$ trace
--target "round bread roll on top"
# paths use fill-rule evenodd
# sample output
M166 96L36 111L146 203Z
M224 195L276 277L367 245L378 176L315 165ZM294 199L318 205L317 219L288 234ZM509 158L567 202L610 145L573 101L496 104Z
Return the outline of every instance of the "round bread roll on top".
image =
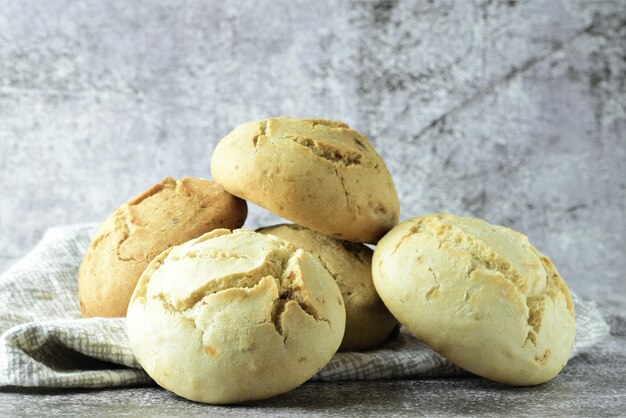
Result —
M365 245L340 240L298 225L289 225L285 224L260 229L256 232L272 235L283 239L309 252L318 259L335 280L342 294L346 311L346 322L345 333L339 351L355 351L368 349L380 344L387 338L398 324L396 320L387 309L375 290L372 279L371 270L372 250Z
M373 256L373 276L376 289L389 309L411 333L455 364L471 372L498 382L514 385L533 385L548 381L557 375L567 362L575 336L574 308L568 288L549 259L538 252L528 241L526 236L504 227L491 225L481 220L441 214L415 218L402 223L392 230L379 243Z
M78 293L82 316L87 317L125 317L131 295L140 276L151 260L167 248L184 242L217 228L235 229L243 226L247 213L247 205L244 201L224 191L222 187L212 181L189 177L176 180L168 177L118 208L106 219L96 232L81 263L78 275Z
M399 203L395 187L389 171L366 137L340 122L320 119L298 119L282 117L246 123L237 127L219 142L212 157L211 168L213 178L229 192L252 202L296 223L337 238L357 242L375 242L398 222Z
M156 258L141 276L128 310L127 325L130 344L139 362L150 376L161 386L191 400L208 403L220 404L267 398L293 389L311 377L329 361L340 345L345 325L345 311L340 291L327 270L309 253L279 238L243 230L215 230L187 243L167 250Z

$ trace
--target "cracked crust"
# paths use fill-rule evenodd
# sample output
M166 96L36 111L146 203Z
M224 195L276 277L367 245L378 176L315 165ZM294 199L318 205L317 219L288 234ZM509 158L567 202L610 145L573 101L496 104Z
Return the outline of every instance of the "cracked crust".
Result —
M298 119L282 117L246 123L239 126L220 141L215 150L211 163L212 177L232 194L253 202L277 214L314 230L342 239L355 242L375 242L398 222L399 203L395 187L390 174L381 158L365 137L341 122L318 119Z
M130 344L140 364L158 384L188 399L201 402L222 404L267 398L292 389L307 380L328 362L339 347L345 329L345 310L340 291L327 270L309 253L281 239L245 230L231 231L220 229L168 250L153 260L139 280L128 309L127 322Z
M309 252L316 257L329 272L339 287L345 303L346 313L346 330L339 351L356 351L368 349L376 346L386 340L398 324L396 320L387 309L375 290L372 279L371 268L372 250L362 244L343 241L295 224L285 224L258 229L258 232L279 237Z
M514 385L531 385L545 382L555 377L566 364L574 341L575 327L573 304L567 286L548 258L539 253L528 241L526 236L504 227L491 225L481 220L441 214L411 219L397 226L380 241L373 258L373 275L376 288L390 310L414 335L454 363L474 373L493 380Z
M218 184L207 180L189 177L176 180L168 177L124 204L111 214L97 230L80 266L78 277L78 294L83 317L125 317L129 300L139 277L150 261L164 250L217 228L238 228L243 225L248 210L245 202L223 190Z

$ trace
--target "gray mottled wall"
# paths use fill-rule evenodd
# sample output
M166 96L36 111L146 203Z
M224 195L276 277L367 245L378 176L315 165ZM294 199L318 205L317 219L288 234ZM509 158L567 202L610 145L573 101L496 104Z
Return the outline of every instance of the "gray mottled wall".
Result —
M551 257L574 289L605 304L623 300L626 287L626 3L622 1L359 1L345 2L279 1L246 2L170 1L0 1L0 271L29 250L49 226L100 220L120 203L165 176L210 176L209 160L216 141L241 121L276 115L311 116L341 119L371 137L390 167L401 196L403 218L442 210L480 217L524 231L539 248ZM271 216L253 207L249 227L274 220Z

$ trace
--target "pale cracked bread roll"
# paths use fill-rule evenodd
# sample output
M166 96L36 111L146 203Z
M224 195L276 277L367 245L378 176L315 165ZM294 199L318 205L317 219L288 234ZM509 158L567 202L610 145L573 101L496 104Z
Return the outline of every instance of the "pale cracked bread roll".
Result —
M549 259L538 252L528 241L526 236L504 227L491 225L481 220L441 214L415 218L402 223L387 234L378 244L373 259L373 276L376 289L389 309L411 333L455 364L471 372L498 382L514 385L531 385L543 383L555 377L567 362L575 336L574 309L568 288Z
M213 178L229 192L252 202L296 223L337 238L355 242L375 242L398 222L399 203L395 187L389 171L366 137L340 122L320 119L299 119L282 117L245 123L237 127L219 142L212 157L211 168Z
M220 404L267 398L291 390L309 379L329 361L340 345L345 328L345 310L340 291L327 270L309 253L279 238L243 230L215 230L185 244L166 250L151 263L142 276L132 297L127 316L128 333L132 349L142 367L161 386L191 400L208 403Z
M335 280L342 294L346 311L346 326L345 333L339 351L355 351L368 349L378 345L388 338L398 324L378 295L374 287L371 270L372 250L365 245L341 240L335 238L298 225L283 224L259 229L257 232L273 235L292 243L316 256Z
M98 228L80 266L78 277L78 293L82 316L87 317L125 317L130 297L141 274L152 259L169 247L188 241L216 228L236 229L242 226L247 216L247 205L244 201L228 193L216 183L204 179L188 177L177 180L168 177L157 184L119 207Z

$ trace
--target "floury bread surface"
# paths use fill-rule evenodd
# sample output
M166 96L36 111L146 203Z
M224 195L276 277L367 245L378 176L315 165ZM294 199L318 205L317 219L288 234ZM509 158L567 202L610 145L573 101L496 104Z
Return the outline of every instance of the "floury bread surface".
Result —
M228 193L216 183L204 179L188 177L177 180L169 177L117 208L97 230L80 266L78 277L78 290L81 312L84 317L125 317L131 295L140 276L151 260L167 248L184 242L217 228L235 229L243 225L247 214L247 207L244 201Z
M318 119L298 119L282 117L245 123L237 127L219 142L212 157L211 168L213 178L229 192L259 205L298 224L341 239L357 242L375 242L397 223L399 212L399 203L393 180L383 161L366 138L341 122Z
M491 225L481 220L441 214L415 218L402 223L387 234L378 244L373 257L373 278L378 293L392 313L418 338L455 364L480 376L512 385L533 385L548 381L557 375L567 362L575 336L574 310L568 288L549 259L538 252L528 241L526 236L504 227Z
M398 324L396 320L387 309L374 288L371 270L372 250L363 244L349 242L340 240L298 225L286 224L258 229L260 233L273 235L283 239L309 252L318 258L322 264L329 272L336 282L342 294L346 310L346 329L339 351L355 351L368 349L380 344L387 338Z
M345 328L345 310L340 291L332 278L316 258L282 239L245 230L215 230L185 244L166 250L149 265L139 281L128 310L127 325L131 347L141 365L158 384L190 400L219 404L267 398L295 388L311 377L329 361L340 345Z

